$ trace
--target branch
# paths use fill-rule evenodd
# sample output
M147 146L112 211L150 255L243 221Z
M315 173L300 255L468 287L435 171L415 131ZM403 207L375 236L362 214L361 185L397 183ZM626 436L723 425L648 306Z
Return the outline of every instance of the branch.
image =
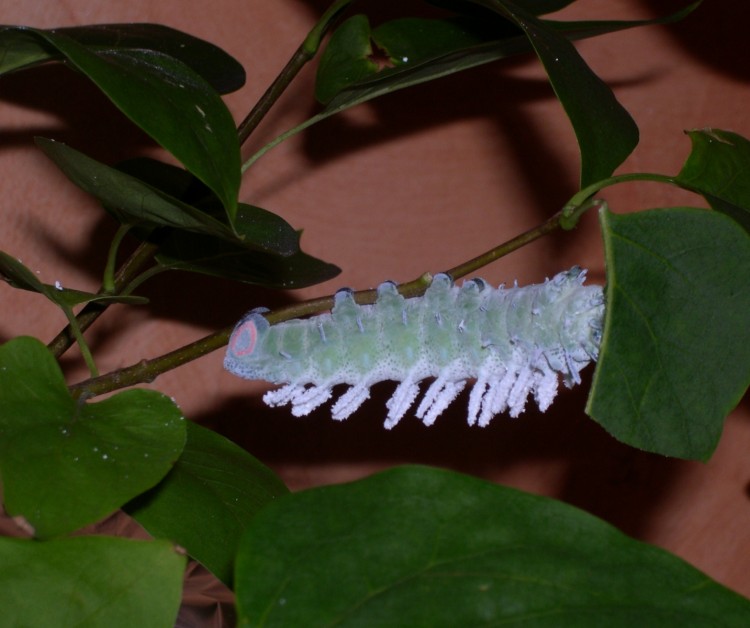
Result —
M142 383L151 383L159 375L214 351L226 345L234 326L221 330L157 358L142 361L107 374L80 382L69 387L72 394L88 398ZM563 212L560 211L540 225L523 233L475 258L446 271L454 280L476 271L486 265L559 228ZM332 309L335 298L331 295L276 309L263 315L273 324L292 319L320 313ZM427 273L398 287L399 293L408 298L421 296L430 285L432 277ZM352 293L357 304L375 304L378 290L369 289Z

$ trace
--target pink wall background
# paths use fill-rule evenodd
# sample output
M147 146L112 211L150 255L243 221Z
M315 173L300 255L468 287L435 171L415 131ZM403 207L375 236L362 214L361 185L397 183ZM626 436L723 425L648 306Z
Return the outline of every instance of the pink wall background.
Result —
M275 211L304 232L304 249L342 267L342 275L330 283L292 293L274 293L190 275L164 275L144 287L153 304L145 308L114 308L89 333L102 373L160 354L235 322L247 309L329 294L338 287L371 288L384 279L404 281L456 265L542 221L577 191L577 151L571 129L534 59L488 66L396 94L327 121L269 153L245 178L241 200ZM573 503L603 517L630 534L673 551L728 586L750 596L750 496L750 417L746 399L728 420L718 449L709 464L669 460L619 445L583 414L587 386L564 394L546 415L529 411L516 421L499 416L487 429L467 428L460 401L430 429L409 416L391 433L382 429L383 405L392 387L377 387L375 398L343 425L330 421L326 409L302 420L260 404L262 388L224 373L220 351L161 377L154 385L175 398L188 417L220 430L276 470L293 489L354 479L397 463L422 463L453 468ZM0 206L0 248L19 257L46 281L96 291L108 241L116 227L97 205L71 185L31 143L32 135L55 137L108 163L152 149L84 80L57 65L0 79L0 171L4 177ZM750 136L749 75L745 38L750 8L723 0L713 0L682 24L626 31L577 44L585 59L613 89L641 128L641 143L620 171L677 172L690 147L683 129L714 126ZM297 0L258 1L136 0L118 3L28 0L22 3L0 3L0 22L45 27L131 21L163 23L216 43L236 57L248 71L247 86L226 100L239 121L290 56L327 3ZM596 217L592 213L574 233L554 235L484 269L482 276L494 283L538 281L576 263L589 268L591 281L604 282L603 261ZM64 325L62 315L38 297L0 286L0 342L24 333L49 340ZM264 123L247 152L316 111L311 96L313 70L308 68ZM655 185L624 185L604 195L616 212L698 201L692 197ZM566 17L635 19L652 17L676 4L655 1L583 0ZM72 382L86 376L74 350L64 364Z

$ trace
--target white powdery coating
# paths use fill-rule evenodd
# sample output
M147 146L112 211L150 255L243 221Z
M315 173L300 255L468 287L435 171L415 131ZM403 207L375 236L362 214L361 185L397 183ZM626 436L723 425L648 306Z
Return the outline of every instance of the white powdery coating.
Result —
M351 387L332 405L332 417L337 420L346 419L369 398L371 385L388 379L400 382L387 404L386 429L396 425L416 400L421 380L435 378L423 396L415 415L430 426L464 388L468 379L476 380L469 396L468 424L486 426L495 415L507 411L513 418L522 413L530 394L543 412L549 407L557 393L559 375L568 387L580 382L580 370L597 358L604 310L603 292L601 286L583 286L586 272L576 267L538 285L494 289L481 280L471 280L457 288L446 274L437 275L423 297L405 300L390 281L380 285L376 304L357 306L349 290L338 291L332 313L270 326L259 311L253 311L239 323L231 337L225 361L227 370L247 379L262 379L286 385L263 396L269 406L291 405L294 416L304 416L330 399L334 385L347 384Z

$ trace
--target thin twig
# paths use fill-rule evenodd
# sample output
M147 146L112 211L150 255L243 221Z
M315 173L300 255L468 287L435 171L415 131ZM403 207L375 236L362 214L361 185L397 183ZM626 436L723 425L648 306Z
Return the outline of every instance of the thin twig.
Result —
M151 258L156 249L155 245L145 242L139 245L118 271L114 278L115 294L126 287L132 279L139 273L141 269ZM89 302L76 317L80 331L82 332L89 328L107 308L107 304L96 302ZM75 336L68 324L47 346L55 357L60 357L70 348L75 341Z

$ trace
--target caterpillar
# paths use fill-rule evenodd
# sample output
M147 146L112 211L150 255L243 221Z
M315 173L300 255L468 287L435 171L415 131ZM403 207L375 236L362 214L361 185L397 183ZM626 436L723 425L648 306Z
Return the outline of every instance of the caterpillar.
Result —
M458 288L447 274L437 274L422 297L407 299L400 295L394 282L383 282L377 289L377 301L371 305L357 305L349 288L337 291L332 312L305 319L295 319L271 326L263 316L264 308L253 310L237 324L230 338L224 364L227 371L247 379L261 379L285 386L265 393L264 402L271 407L291 404L294 416L304 416L331 398L333 387L342 383L351 386L332 405L332 418L345 420L369 398L371 385L388 379L400 382L386 405L385 429L392 429L416 401L421 380L434 378L417 407L416 416L430 426L465 387L467 379L476 380L469 396L468 424L486 426L494 416L506 410L515 418L523 411L530 393L542 412L549 407L558 390L558 374L568 388L581 381L580 370L597 358L603 323L604 301L602 286L584 284L586 271L574 266L541 284L494 288L482 279L471 279Z

